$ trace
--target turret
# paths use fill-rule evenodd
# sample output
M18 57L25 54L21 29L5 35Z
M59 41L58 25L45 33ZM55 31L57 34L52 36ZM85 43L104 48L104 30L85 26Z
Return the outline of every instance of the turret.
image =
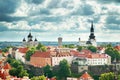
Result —
M62 37L58 37L58 47L62 47Z

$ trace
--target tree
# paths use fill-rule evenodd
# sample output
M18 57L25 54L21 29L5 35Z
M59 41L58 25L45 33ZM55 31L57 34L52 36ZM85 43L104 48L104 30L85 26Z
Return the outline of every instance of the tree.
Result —
M78 46L77 49L79 51L80 51L84 48L82 46Z
M30 61L30 57L34 54L35 50L36 49L31 48L33 49L28 50L25 57L27 61Z
M46 78L43 74L42 76L39 76L31 78L31 80L46 80Z
M99 80L116 80L114 79L115 75L115 74L111 72L107 73L105 73L100 75Z
M97 48L93 46L88 46L87 49L93 52L96 52L97 50Z
M58 74L59 79L60 79L63 80L61 79L65 80L67 78L65 77L71 76L71 73L70 66L67 61L68 60L62 59L64 60L60 61L58 73L59 75Z
M13 68L9 71L10 75L20 77L29 76L29 75L26 70L25 71L22 65L20 65L16 68Z
M29 76L29 75L25 69L24 71L24 68L21 62L17 60L9 58L6 60L11 64L12 68L13 69L9 70L9 74L13 76L21 77L25 76Z
M112 63L115 59L118 61L120 60L120 55L119 51L116 50L112 47L107 47L107 50L106 48L105 53L109 55L110 56L111 56Z
M36 49L41 51L44 52L47 50L45 46L40 43L39 43L37 47L36 48Z
M44 75L48 77L48 78L52 78L53 76L52 69L50 65L46 65L43 69L44 71Z

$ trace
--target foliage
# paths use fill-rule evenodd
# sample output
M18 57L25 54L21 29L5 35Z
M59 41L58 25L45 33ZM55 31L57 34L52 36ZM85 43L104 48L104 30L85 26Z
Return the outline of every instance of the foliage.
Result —
M64 60L60 61L58 73L59 75L58 74L59 79L64 79L69 76L71 76L71 73L70 66L67 61L68 60L62 59Z
M39 43L37 47L36 48L36 49L41 51L44 52L47 50L45 46L40 43Z
M93 52L96 52L97 50L97 48L93 46L88 46L87 49Z
M43 75L41 76L31 78L31 80L46 80L46 77Z
M118 80L120 80L120 75L118 75Z
M114 80L115 74L111 72L107 73L104 73L100 75L99 80Z
M112 63L114 61L116 57L117 62L119 59L120 61L120 55L119 51L116 50L112 47L107 47L107 50L106 48L105 53L109 55L110 56L111 56Z
M48 78L52 78L53 77L52 70L51 66L50 65L46 65L43 69L44 71L44 75L48 77Z
M35 50L34 48L30 48L32 49L28 50L25 57L27 61L30 61L30 57L34 54Z
M24 70L22 63L19 61L14 59L8 58L8 60L7 60L10 64L12 67L12 68L9 72L10 75L19 77L28 76L29 76L29 75L26 70Z
M79 51L80 51L84 48L82 46L78 46L77 49Z
M2 51L3 52L5 53L8 52L9 48L10 47L5 47L7 48L3 48Z
M66 44L64 45L63 46L63 47L70 48L75 48L75 45L73 44Z

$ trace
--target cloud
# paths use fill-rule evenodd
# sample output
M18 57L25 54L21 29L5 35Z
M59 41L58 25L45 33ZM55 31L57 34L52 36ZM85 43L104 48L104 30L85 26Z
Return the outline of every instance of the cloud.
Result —
M118 24L120 25L120 17L119 17L115 15L110 15L112 16L108 16L106 19L106 23L109 25L110 24ZM111 26L112 26L113 25L111 25Z
M19 0L0 0L0 18L1 16L0 21L10 21L11 19L10 14L14 13L19 6L21 1L22 0L17 1Z
M42 4L40 3L44 2L44 0L25 0L26 2L30 4L30 3L37 4Z

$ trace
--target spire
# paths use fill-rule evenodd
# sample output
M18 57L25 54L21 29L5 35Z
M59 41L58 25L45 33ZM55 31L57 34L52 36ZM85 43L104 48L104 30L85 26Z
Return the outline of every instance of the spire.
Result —
M91 23L91 27L90 32L94 32L93 24L93 20Z
M28 38L32 38L31 31L28 36Z
M36 37L34 41L37 41L37 39Z
M24 37L23 40L24 43L26 41Z
M92 20L91 25L90 34L89 39L95 39L94 33L93 22Z

